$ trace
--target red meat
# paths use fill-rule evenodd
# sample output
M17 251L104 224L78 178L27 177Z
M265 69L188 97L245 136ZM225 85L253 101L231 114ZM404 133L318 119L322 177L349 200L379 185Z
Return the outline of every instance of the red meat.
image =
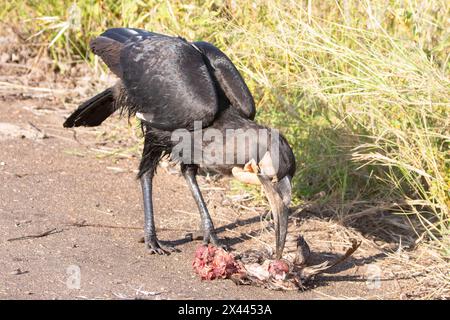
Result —
M236 261L233 255L220 248L210 245L204 245L198 247L196 251L193 266L196 273L199 274L202 280L224 279L230 277L234 274L241 273L242 268Z

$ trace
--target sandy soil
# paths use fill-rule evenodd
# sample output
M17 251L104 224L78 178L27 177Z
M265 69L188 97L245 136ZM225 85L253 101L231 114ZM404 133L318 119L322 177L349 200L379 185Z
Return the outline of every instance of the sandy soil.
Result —
M61 125L71 109L42 99L24 99L17 96L3 96L0 107L0 298L50 299L73 298L106 299L129 298L158 299L261 299L402 298L404 291L415 279L404 280L380 269L380 282L370 281L378 261L384 259L385 255L369 246L363 247L353 257L330 274L319 276L311 289L303 292L276 292L248 286L237 286L229 280L213 281L200 281L191 268L195 249L201 242L187 239L185 234L196 229L199 223L199 214L182 177L173 170L160 169L156 178L154 195L159 238L173 242L182 252L166 256L150 255L139 240L142 235L143 215L140 186L134 175L139 159L128 152L107 157L101 150L123 150L130 147L128 138L110 140L117 128L132 136L125 120L109 119L105 126L90 129L64 130ZM200 179L213 217L222 237L237 251L260 244L257 235L261 232L261 208L238 209L233 203L227 181L208 183ZM299 227L318 259L342 253L347 240L313 215L299 219ZM80 288L73 288L70 271L79 268L81 274ZM52 230L51 234L37 238L8 241L14 238L39 234ZM96 226L77 227L70 224L82 222Z

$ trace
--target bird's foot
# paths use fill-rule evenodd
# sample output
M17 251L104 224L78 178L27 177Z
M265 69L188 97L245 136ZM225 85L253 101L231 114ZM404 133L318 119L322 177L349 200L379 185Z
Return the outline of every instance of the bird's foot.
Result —
M177 249L172 246L168 245L162 245L159 240L156 239L156 237L147 241L146 240L146 245L150 253L150 254L169 255L174 252L179 252L181 251Z
M192 232L185 235L190 241L199 240L203 240L204 245L208 245L210 243L217 247L219 247L225 250L228 250L228 248L217 236L214 231L210 231L205 234L203 231L199 230Z
M228 246L224 244L222 240L219 239L214 231L210 231L206 233L203 238L203 243L206 245L210 243L217 247L221 248L225 250L228 250Z

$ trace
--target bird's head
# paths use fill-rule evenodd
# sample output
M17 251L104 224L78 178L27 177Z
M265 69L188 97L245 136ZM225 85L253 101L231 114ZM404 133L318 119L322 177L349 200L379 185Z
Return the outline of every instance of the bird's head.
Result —
M278 144L276 149L272 149L266 152L258 163L253 159L246 163L244 168L234 167L232 171L235 178L245 183L261 185L268 199L274 219L275 225L276 258L281 259L286 239L288 226L289 207L292 199L292 189L291 180L294 175L296 166L295 162L295 158L291 148L284 137L280 135L278 139Z

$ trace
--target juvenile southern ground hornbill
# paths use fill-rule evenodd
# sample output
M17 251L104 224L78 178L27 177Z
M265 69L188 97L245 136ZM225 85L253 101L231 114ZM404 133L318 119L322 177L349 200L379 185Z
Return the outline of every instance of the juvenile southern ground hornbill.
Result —
M102 59L113 73L121 79L116 84L81 104L64 123L64 127L98 126L118 109L140 119L145 138L142 158L140 163L138 177L141 181L143 195L145 219L144 235L145 243L151 253L167 254L174 249L161 245L156 236L152 200L152 180L159 161L165 155L180 163L182 173L185 178L200 211L203 229L204 242L220 245L212 221L196 180L197 171L199 167L226 174L232 174L243 181L262 184L271 206L275 224L277 257L281 257L286 237L288 209L291 197L291 179L295 172L295 159L289 144L277 130L262 126L254 122L255 108L253 97L243 79L229 58L212 44L205 42L189 42L182 38L163 35L138 29L126 28L112 28L90 42L91 50Z

